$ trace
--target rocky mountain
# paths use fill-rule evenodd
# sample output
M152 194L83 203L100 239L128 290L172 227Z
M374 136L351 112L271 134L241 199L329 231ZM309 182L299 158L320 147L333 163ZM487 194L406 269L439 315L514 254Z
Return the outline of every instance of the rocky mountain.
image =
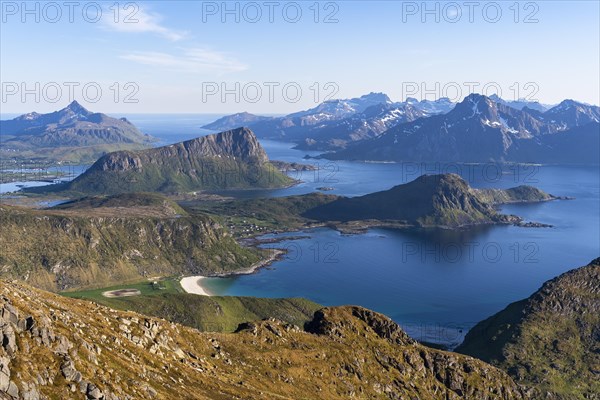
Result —
M501 98L498 95L494 94L489 96L489 98L497 103L501 103L516 109L521 110L525 108L536 111L542 113L553 107L551 107L540 103L536 101L529 101L525 99L515 100L510 100L508 101Z
M396 186L388 190L351 198L342 197L336 200L309 210L304 213L304 217L327 221L353 221L364 220L401 221L409 225L446 227L451 228L480 224L505 223L520 223L520 217L500 214L494 209L494 205L507 202L526 201L544 201L556 198L537 189L523 186L507 190L488 190L481 191L471 188L460 176L453 174L424 175L409 183Z
M362 112L354 114L346 118L317 125L306 129L303 136L304 140L298 144L295 148L306 150L333 150L346 147L348 143L353 143L378 136L392 127L401 123L415 120L429 115L413 105L405 103L382 103L371 106Z
M214 130L219 132L241 127L248 126L253 123L270 120L272 119L271 117L261 116L256 115L246 112L242 112L220 118L213 122L209 124L202 126L203 129Z
M2 230L0 237L0 277L22 279L34 286L53 291L85 287L101 287L128 281L145 279L152 276L171 276L181 274L217 274L249 267L263 256L255 250L241 247L217 221L209 216L188 214L172 201L156 195L135 194L104 198L85 199L60 206L56 209L34 210L2 205L0 209L0 223Z
M228 399L303 398L335 400L352 398L413 399L526 399L528 394L505 373L472 357L427 348L410 339L397 324L384 316L360 307L325 308L318 311L304 329L273 319L241 324L236 333L203 333L185 326L131 312L117 311L86 301L70 299L38 290L14 281L0 281L0 393L8 399L73 398L100 399Z
M88 170L67 185L58 185L50 190L64 190L95 194L111 194L142 191L149 192L186 192L211 189L254 188L280 187L290 185L293 181L270 164L267 155L252 131L244 127L162 147L133 152L125 151L110 153L97 160Z
M137 149L148 147L154 139L149 136L143 134L125 118L116 119L101 113L95 113L86 109L77 102L74 101L65 108L49 114L29 113L10 120L0 121L0 131L2 135L2 151L7 152L11 151L17 155L25 156L35 154L40 158L44 158L48 154L52 157L62 154L68 158L74 152L89 160L92 156L95 159L108 150L127 149ZM78 148L87 148L82 151Z
M429 115L444 114L450 111L454 108L456 104L452 102L449 98L445 97L440 98L435 100L430 100L424 99L420 101L412 97L408 97L405 102L405 104L411 105L416 108Z
M535 162L568 162L575 163L600 162L600 152L598 148L598 123L594 121L596 108L580 104L569 108L558 106L543 113L528 109L519 110L477 94L471 94L446 114L433 116L397 125L376 138L349 145L346 149L324 155L328 159L395 161L477 162L504 161ZM574 127L568 123L581 123L585 125Z
M358 98L329 100L320 104L316 107L281 117L249 123L248 125L259 137L294 142L299 149L324 151L343 148L349 143L360 141L378 136L385 131L394 126L420 118L449 111L455 106L448 98L442 98L435 101L424 100L420 101L410 98L405 102L394 103L384 93L371 93ZM235 120L238 113L214 122L215 126L219 126L219 121L231 119Z
M581 126L591 123L596 123L600 122L600 107L590 105L576 102L576 101L568 99L544 113L540 118L542 120L549 124L557 126L557 130L566 130L570 128Z
M375 105L392 103L390 99L385 93L376 93L372 92L358 98L344 99L336 99L328 100L320 104L316 107L306 110L290 114L287 117L292 119L300 117L305 124L314 124L325 120L340 119L358 113L362 112L368 108Z
M538 389L535 399L600 399L600 312L600 257L588 265L568 272L543 284L541 288L527 299L513 303L503 310L478 324L467 334L464 342L456 351L472 355L497 366L508 372L517 382Z
M310 131L314 131L333 122L338 121L364 111L369 107L381 104L389 104L391 101L388 96L382 93L371 93L358 98L329 100L320 104L316 107L269 120L255 123L249 125L260 138L275 139L299 143L303 141L310 133Z

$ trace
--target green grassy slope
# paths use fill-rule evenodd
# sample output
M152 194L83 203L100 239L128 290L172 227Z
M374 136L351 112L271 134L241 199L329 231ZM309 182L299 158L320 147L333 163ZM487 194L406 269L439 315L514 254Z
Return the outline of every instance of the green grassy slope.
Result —
M170 276L180 274L213 274L229 272L248 267L260 260L262 251L241 247L223 227L212 218L204 215L187 215L171 217L158 217L135 214L135 207L123 211L111 209L107 214L93 214L99 210L90 209L50 211L36 211L7 206L0 206L0 224L2 231L0 238L0 276L27 280L30 284L53 291L79 287L98 287L155 276Z
M493 364L508 372L516 381L539 390L535 398L574 400L583 399L597 399L600 392L600 301L600 257L584 267L575 269L547 282L535 293L527 299L511 304L505 309L476 325L467 335L464 342L456 351L477 357Z
M308 300L298 298L282 299L277 299L246 297L202 296L178 292L175 281L165 281L166 289L152 289L152 283L145 283L119 286L90 291L62 293L69 297L92 300L98 303L115 309L135 311L147 315L163 318L170 321L180 323L203 331L224 332L234 332L242 322L259 320L267 318L275 318L302 327L321 306ZM117 298L108 298L101 295L103 291L116 289L117 288L139 288L143 295Z

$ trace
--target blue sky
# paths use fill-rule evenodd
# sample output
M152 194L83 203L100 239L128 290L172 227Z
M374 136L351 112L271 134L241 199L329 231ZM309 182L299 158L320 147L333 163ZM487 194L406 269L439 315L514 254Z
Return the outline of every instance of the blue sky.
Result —
M267 114L285 113L308 108L332 95L336 98L356 97L372 91L384 92L397 102L410 95L419 99L441 97L462 98L472 91L500 92L505 99L526 97L553 104L565 98L599 104L600 14L598 1L478 2L471 10L466 2L427 2L424 7L433 12L423 14L423 2L359 1L324 2L230 2L225 6L234 11L226 15L222 2L160 1L138 2L102 2L102 17L95 23L95 3L77 2L70 22L69 9L58 1L61 17L46 2L27 4L33 12L25 15L21 2L2 2L0 77L2 82L2 113L55 110L67 104L71 86L76 99L92 110L116 113L230 113L244 111ZM32 94L22 96L25 87L39 94L39 100ZM131 22L123 22L131 13Z

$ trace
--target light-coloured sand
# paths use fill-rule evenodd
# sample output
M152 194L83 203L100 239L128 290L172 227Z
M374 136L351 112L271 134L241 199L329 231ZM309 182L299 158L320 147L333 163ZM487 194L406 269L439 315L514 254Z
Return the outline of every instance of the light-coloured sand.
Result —
M181 279L180 284L186 293L196 294L199 295L210 296L211 294L204 289L201 284L202 279L203 280L207 278L203 276L191 276L189 277L185 277Z
M202 281L208 277L202 276L188 276L190 277L185 277L180 280L180 285L186 293L208 296L212 296L213 294L208 292L202 285ZM280 249L270 249L270 254L268 258L257 262L248 268L236 271L230 275L240 275L253 273L260 268L269 265L286 253Z
M117 289L119 290L106 291L102 293L103 296L108 298L123 297L134 296L139 295L142 293L137 289Z

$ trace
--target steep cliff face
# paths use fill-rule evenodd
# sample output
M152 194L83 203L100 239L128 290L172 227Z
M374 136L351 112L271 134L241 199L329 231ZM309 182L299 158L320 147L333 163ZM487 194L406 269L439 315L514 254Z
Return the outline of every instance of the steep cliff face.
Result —
M232 130L163 147L133 152L129 151L117 152L103 156L83 174L68 185L66 189L80 192L110 194L143 191L176 192L209 189L217 189L267 187L278 187L290 184L293 181L270 164L267 155L254 134L247 127Z
M236 333L201 333L193 329L134 313L116 311L88 302L69 299L43 292L18 283L0 281L0 328L2 339L0 350L0 390L9 398L26 398L149 399L269 399L273 398L356 399L526 399L523 390L501 371L473 358L426 348L408 339L398 326L382 315L357 307L326 308L317 313L310 332L274 319L242 324Z
M244 162L262 164L268 162L268 157L254 134L247 128L239 128L217 134L206 136L175 144L137 152L116 152L101 158L92 168L98 168L104 171L113 171L140 170L146 165L171 165L172 159L177 159L181 166L193 165L197 159L208 158L221 158L239 160Z
M0 223L2 230L0 237L0 276L22 279L35 286L55 291L78 287L103 286L146 277L182 274L207 274L220 273L250 266L260 258L255 251L240 247L219 224L210 218L201 216L177 215L154 217L133 214L120 216L117 209L110 213L85 216L85 210L79 210L74 214L25 210L2 205L0 209Z
M536 398L561 399L600 399L600 257L586 266L568 272L547 282L529 298L512 304L505 309L475 326L467 335L464 342L456 351L483 359L505 370L518 382L538 388Z

